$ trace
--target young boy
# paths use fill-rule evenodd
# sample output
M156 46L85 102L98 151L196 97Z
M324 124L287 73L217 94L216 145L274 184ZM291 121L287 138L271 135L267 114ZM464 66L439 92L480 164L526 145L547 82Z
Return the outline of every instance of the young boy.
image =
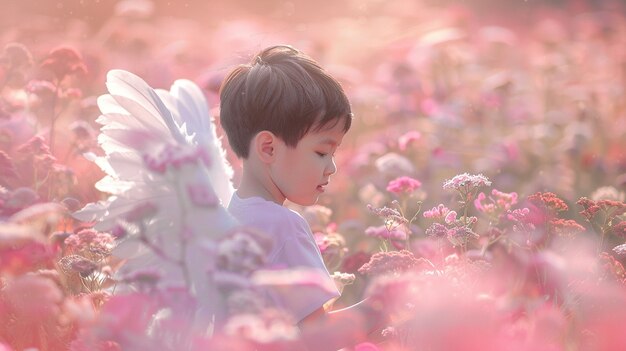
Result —
M273 237L275 245L269 257L268 265L289 268L302 267L316 269L332 283L310 229L303 217L283 206L285 200L304 206L313 205L324 191L336 169L334 154L351 125L352 114L349 102L340 84L309 57L289 46L273 46L257 54L250 63L235 68L225 79L220 92L220 119L232 149L243 162L241 182L228 207L231 214L243 224L260 229ZM296 293L283 296L273 296L276 304L290 312L302 330L312 323L329 318L323 308L324 303L339 296L339 291L329 293Z

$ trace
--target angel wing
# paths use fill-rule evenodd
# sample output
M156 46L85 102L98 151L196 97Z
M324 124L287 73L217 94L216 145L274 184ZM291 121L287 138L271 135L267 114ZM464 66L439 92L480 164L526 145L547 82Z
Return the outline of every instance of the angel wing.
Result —
M222 233L235 226L236 222L225 209L234 190L231 181L232 169L228 163L201 90L191 81L177 80L169 91L153 89L139 77L123 70L112 70L107 75L107 86L109 93L98 98L98 105L102 114L97 120L101 127L98 142L106 155L98 157L87 154L107 175L96 184L97 189L111 195L106 201L89 204L72 216L82 221L96 222L95 229L105 231L122 228L125 235L112 254L127 260L120 272L124 275L144 269L158 270L164 283L169 285L184 284L191 287L197 296L204 299L203 310L212 309L210 300L213 293L207 272L213 265L213 243Z

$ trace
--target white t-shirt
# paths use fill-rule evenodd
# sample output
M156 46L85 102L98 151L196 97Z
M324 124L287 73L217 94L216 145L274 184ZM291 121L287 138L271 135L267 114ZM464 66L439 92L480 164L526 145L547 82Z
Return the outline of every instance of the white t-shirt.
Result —
M308 268L318 270L323 278L329 280L330 286L335 286L323 262L322 256L307 222L300 214L283 206L259 197L241 198L234 192L228 207L229 212L242 224L258 229L271 236L274 242L273 248L268 258L267 268ZM341 296L337 289L333 293L304 286L295 286L288 291L275 291L270 294L272 300L279 307L289 311L298 322L322 306L329 300Z

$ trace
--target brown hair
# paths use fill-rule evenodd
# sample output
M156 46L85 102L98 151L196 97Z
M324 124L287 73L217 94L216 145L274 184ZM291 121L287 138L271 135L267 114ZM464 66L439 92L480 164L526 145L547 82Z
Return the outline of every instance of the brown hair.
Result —
M226 77L220 90L220 119L233 151L241 158L247 158L249 154L249 145L251 140L258 132L266 130L275 134L291 147L296 147L298 143L311 128L315 131L334 126L343 119L345 133L350 128L352 115L349 102L339 82L322 69L314 60L291 46L280 45L264 49L254 57L250 63L238 66Z

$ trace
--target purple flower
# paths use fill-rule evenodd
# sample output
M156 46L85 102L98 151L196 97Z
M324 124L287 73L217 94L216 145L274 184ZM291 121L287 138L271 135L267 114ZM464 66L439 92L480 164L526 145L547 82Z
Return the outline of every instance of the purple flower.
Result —
M448 230L445 225L444 225L440 223L433 223L430 227L426 229L426 235L433 237L441 238L442 237L446 237L447 235Z

